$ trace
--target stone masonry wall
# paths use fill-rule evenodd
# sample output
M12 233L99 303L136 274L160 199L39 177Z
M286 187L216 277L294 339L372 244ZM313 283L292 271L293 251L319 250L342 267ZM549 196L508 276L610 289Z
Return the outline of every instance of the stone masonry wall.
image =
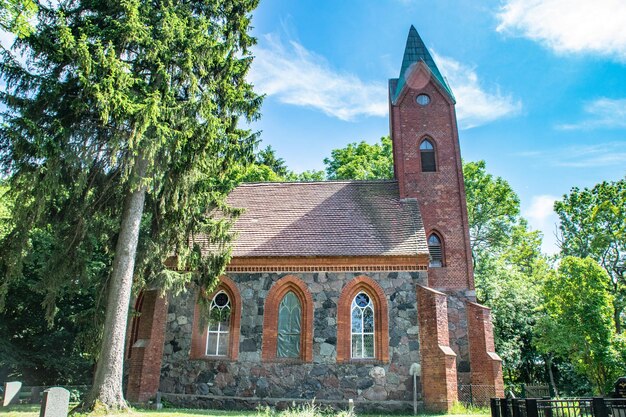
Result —
M397 408L411 408L413 386L409 370L412 363L419 363L419 349L416 301L416 285L426 285L426 272L326 273L315 273L239 273L227 275L237 284L241 297L242 309L238 360L234 361L209 359L193 360L189 358L194 313L195 291L188 291L170 300L168 314L160 386L160 392L180 395L164 398L189 405L194 396L200 396L206 405L228 401L227 397L258 399L260 403L269 400L304 399L345 404L350 397L363 409L375 409L381 400ZM343 287L353 279L362 275L370 277L383 288L389 304L389 363L362 361L356 363L338 364L336 360L337 329L337 303ZM268 291L275 282L287 275L294 275L306 283L312 295L314 307L313 332L313 358L311 362L265 362L261 360L264 305Z

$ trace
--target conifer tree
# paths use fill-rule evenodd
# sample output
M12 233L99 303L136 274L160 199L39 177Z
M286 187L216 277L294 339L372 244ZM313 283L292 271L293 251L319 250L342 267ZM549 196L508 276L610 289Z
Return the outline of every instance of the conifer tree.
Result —
M0 128L0 155L3 172L7 173L13 205L12 231L0 242L0 271L5 277L0 287L0 309L13 281L22 278L22 264L33 230L46 229L52 237L51 256L41 264L47 314L53 318L57 296L76 287L99 284L106 295L106 312L94 385L85 402L87 409L99 404L109 409L126 407L122 392L122 368L126 322L133 281L137 284L179 289L192 280L207 288L212 287L230 259L230 225L238 210L226 206L225 197L234 184L233 173L241 162L252 160L255 135L237 127L238 118L256 119L261 101L245 78L251 62L250 14L258 0L70 0L38 7L36 28L17 41L20 60L11 51L2 51L0 73L6 86L0 97L5 107ZM190 244L199 233L207 236L205 247ZM102 271L101 262L108 263L109 273L104 281L94 270Z

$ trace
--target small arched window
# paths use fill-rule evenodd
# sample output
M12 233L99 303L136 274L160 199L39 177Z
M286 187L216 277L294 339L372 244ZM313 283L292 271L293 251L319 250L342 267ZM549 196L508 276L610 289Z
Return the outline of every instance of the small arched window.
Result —
M429 267L443 267L443 256L442 243L440 238L434 233L429 236L428 241L428 245L430 256L430 260Z
M433 145L431 141L426 139L421 142L419 149L420 149L421 164L422 172L436 172L436 165L435 150Z
M227 356L229 347L231 302L228 296L224 291L220 291L213 297L210 308L210 315L207 334L206 356Z
M280 304L279 309L278 323L277 346L276 356L287 358L299 358L301 350L300 344L301 340L301 320L302 312L300 302L295 294L290 290L283 298Z
M353 300L351 306L351 357L354 359L366 359L375 357L374 340L374 308L369 295L364 292L359 292Z

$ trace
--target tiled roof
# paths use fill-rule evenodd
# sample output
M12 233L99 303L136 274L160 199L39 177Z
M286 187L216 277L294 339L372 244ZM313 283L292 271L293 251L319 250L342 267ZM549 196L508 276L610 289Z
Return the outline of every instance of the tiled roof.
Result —
M423 61L437 80L454 101L454 96L446 80L440 72L427 48L413 25L411 25L406 45L399 77L397 80L397 85L392 93L392 99L395 101L400 94L405 85L407 76L412 65L417 63Z
M279 183L258 183L244 184L235 189L227 199L231 206L244 208L245 212L236 222L234 228L238 235L232 256L239 257L365 256L410 256L428 253L424 229L416 200L400 201L397 181L330 181L325 182Z

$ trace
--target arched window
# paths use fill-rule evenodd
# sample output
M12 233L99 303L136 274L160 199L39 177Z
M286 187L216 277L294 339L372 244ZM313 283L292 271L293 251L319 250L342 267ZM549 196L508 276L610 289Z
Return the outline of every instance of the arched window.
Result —
M295 276L289 275L280 279L272 285L265 300L264 309L262 348L262 361L278 361L282 360L310 362L313 358L313 300L306 284Z
M235 283L227 277L221 276L220 283L215 291L209 294L201 289L198 294L198 298L203 297L209 303L209 317L201 317L202 309L197 301L194 313L194 321L192 325L192 337L190 355L190 359L222 359L237 360L239 348L239 331L241 316L241 298Z
M375 358L374 339L374 328L375 324L374 317L374 307L370 297L366 292L361 292L352 300L351 311L351 357L357 359Z
M387 296L381 286L368 276L359 276L347 283L342 290L337 306L337 362L342 363L365 360L374 361L385 363L389 361L389 325Z
M219 291L213 298L211 303L207 335L207 342L205 351L207 356L226 356L228 352L230 328L230 320L231 306L229 296L223 291Z
M433 232L428 239L428 246L430 255L430 259L429 266L432 267L443 267L443 252L441 239Z
M293 292L289 291L283 298L279 306L277 351L276 357L295 358L300 357L301 323L301 306L299 300Z
M435 150L433 145L431 141L425 138L421 143L419 148L420 150L421 164L422 172L436 172L436 165Z

